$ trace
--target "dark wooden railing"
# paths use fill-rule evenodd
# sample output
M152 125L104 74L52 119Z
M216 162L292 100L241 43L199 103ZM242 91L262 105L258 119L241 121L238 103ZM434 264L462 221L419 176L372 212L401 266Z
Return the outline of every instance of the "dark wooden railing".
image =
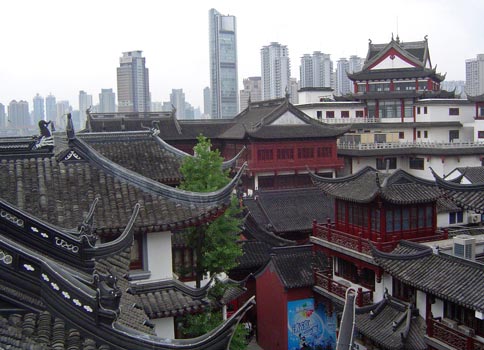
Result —
M428 336L435 339L440 341L456 349L463 350L484 350L484 343L476 339L473 335L466 334L458 328L452 328L446 325L439 319L430 319L427 323L427 328Z
M338 245L347 248L369 255L371 255L370 240L364 237L361 233L357 235L351 234L335 229L335 224L328 221L327 223L321 223L313 222L313 230L312 234L313 236ZM390 241L384 241L380 238L376 241L371 240L371 243L379 250L385 252L390 252L395 248L398 243L399 239L396 238ZM407 238L406 239L416 242L423 242L446 239L448 235L446 231L436 231L434 235L430 236Z
M346 295L346 291L349 287L332 279L330 275L326 272L320 271L315 271L315 286L322 288L330 293L345 299ZM360 307L373 304L373 291L363 291L362 288L358 288L357 291L356 304Z

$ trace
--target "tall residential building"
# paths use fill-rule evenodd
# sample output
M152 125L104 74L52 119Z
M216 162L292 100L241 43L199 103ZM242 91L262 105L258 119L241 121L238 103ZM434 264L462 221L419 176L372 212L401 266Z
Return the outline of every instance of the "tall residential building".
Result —
M172 93L170 95L170 101L171 105L175 107L176 111L176 118L179 119L185 119L185 111L186 107L185 102L185 94L183 93L183 89L172 89Z
M294 104L298 104L299 102L298 93L299 87L299 83L297 79L298 78L290 78L289 89L288 88L290 104L291 103Z
M203 114L206 115L210 115L211 111L211 92L209 87L205 87L203 91L204 104L203 109Z
M290 75L290 63L288 50L287 46L280 44L276 42L272 42L269 46L264 46L261 50L261 68L262 96L263 100L266 100L284 97L287 89L289 89Z
M315 50L312 55L306 54L301 57L300 74L300 88L313 87L334 87L334 82L332 81L333 63L330 58L330 54L325 54Z
M56 102L56 112L55 125L56 129L61 130L65 130L67 119L66 115L72 111L72 107L70 105L69 101L65 100L61 101Z
M475 59L469 59L465 61L466 67L466 91L467 95L471 96L475 96L479 95L484 94L484 54L478 54Z
M38 122L45 119L44 104L44 98L37 93L35 97L34 95L33 102L33 114L32 112L33 119L33 123L37 126Z
M17 102L16 100L12 100L9 104L8 109L8 118L11 127L16 128L27 128L32 126L32 123L30 121L30 116L28 102L22 100Z
M243 90L240 90L240 111L245 110L248 106L249 98L251 102L262 101L262 88L261 77L257 76L258 77L250 77L243 80Z
M348 78L347 74L349 71L349 61L345 58L341 58L337 61L336 78L336 87L335 94L340 96L345 95L352 92L352 84L350 79Z
M0 129L2 129L6 128L7 124L5 109L5 107L1 102L0 104Z
M99 95L99 107L98 112L101 113L112 113L116 112L116 108L115 99L116 98L115 94L112 89L101 89L101 93Z
M79 125L82 130L85 127L87 118L87 109L91 108L93 104L92 95L87 94L85 91L81 90L80 92L79 90Z
M231 118L238 114L238 78L237 55L236 24L236 16L222 15L213 8L209 12L209 35L210 57L210 80L211 102L211 118L216 119L227 118Z
M46 97L45 101L46 113L46 120L49 121L55 121L57 117L56 100L55 96L51 94L50 94Z
M118 105L118 112L150 112L149 72L145 65L145 59L142 55L142 51L131 51L129 52L123 52L123 55L120 59L120 67L117 68L117 83Z

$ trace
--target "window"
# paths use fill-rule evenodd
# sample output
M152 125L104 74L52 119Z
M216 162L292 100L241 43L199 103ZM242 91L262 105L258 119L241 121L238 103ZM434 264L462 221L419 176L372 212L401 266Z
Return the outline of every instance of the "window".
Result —
M334 118L335 113L333 112L335 111L326 111L326 118Z
M463 212L461 211L459 212L453 212L449 213L449 224L452 224L463 223Z
M357 118L363 118L364 116L364 112L360 110L356 111L355 110L355 114Z
M341 111L341 118L349 118L349 111Z
M404 133L405 132L399 132L398 135L399 135L399 139L404 139L405 138Z
M384 158L377 158L376 161L376 166L377 170L383 170L387 169L387 163L388 165L388 169L396 169L397 160L396 157L386 157Z
M322 120L322 111L317 111L317 118L318 120Z
M428 132L426 129L424 132L424 138L428 138Z
M449 115L454 116L458 116L460 111L459 112L459 108L449 108Z
M454 140L458 140L459 138L459 130L449 130L449 142L453 142Z
M409 165L410 169L419 170L424 170L424 158L412 157L410 157L409 160Z
M421 108L419 107L417 107L417 114L421 114Z
M277 149L277 159L280 160L290 159L294 159L294 150L292 149Z
M405 284L399 280L393 277L392 280L392 296L393 296L403 301L410 302L415 302L415 288L412 287Z
M427 110L428 112L426 105L424 108L424 114L427 114Z
M262 149L257 151L257 157L259 161L266 161L273 160L273 150L271 149Z
M484 131L478 131L478 137L479 139L484 138Z
M417 138L421 138L421 132L419 129L417 132Z
M298 148L298 157L299 159L303 159L314 158L314 149L312 148Z
M327 158L332 156L332 148L330 147L318 147L317 150L317 157L320 158Z

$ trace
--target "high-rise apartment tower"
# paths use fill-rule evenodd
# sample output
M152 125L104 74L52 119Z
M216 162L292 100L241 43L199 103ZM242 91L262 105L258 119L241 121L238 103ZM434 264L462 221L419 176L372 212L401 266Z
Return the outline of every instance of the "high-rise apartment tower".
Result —
M130 51L128 52L124 52L123 55L120 59L120 67L117 68L118 110L120 112L150 112L149 72L145 65L145 59L142 55L142 51Z

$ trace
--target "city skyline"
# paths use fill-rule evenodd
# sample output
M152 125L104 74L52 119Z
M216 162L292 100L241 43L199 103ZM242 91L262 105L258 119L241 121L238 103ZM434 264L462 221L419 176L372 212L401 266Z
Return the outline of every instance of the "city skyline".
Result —
M3 56L0 71L0 81L9 83L0 85L0 102L6 105L12 100L31 100L38 93L44 97L52 93L59 100L69 100L75 107L80 89L95 97L104 88L113 88L116 94L116 70L120 53L125 51L142 50L150 69L150 88L153 101L168 101L171 89L184 89L186 100L196 107L203 107L203 88L210 85L207 11L213 7L225 14L237 16L239 90L242 89L242 80L250 76L260 76L260 49L270 42L277 41L287 45L293 66L292 77L298 77L299 60L303 55L318 51L330 54L333 61L353 55L365 57L369 38L375 43L389 43L392 33L404 41L422 40L428 34L432 62L438 65L437 71L447 74L446 80L465 80L465 60L484 52L484 39L480 35L479 16L484 10L484 2L469 0L458 4L451 1L395 1L390 8L385 1L329 3L309 1L299 6L281 6L273 1L257 3L257 9L247 4L234 1L200 1L166 5L142 0L136 8L128 7L126 2L104 1L100 3L88 0L76 10L76 16L72 16L72 4L51 0L41 3L29 0L21 2L6 2L0 6L4 13L25 13L24 26L19 25L15 16L7 16L0 24L0 30L6 34L3 44L11 53ZM46 40L33 41L33 33L56 43L56 45L46 45ZM105 31L111 35L103 35L103 40L95 40ZM417 18L422 20L415 25Z

